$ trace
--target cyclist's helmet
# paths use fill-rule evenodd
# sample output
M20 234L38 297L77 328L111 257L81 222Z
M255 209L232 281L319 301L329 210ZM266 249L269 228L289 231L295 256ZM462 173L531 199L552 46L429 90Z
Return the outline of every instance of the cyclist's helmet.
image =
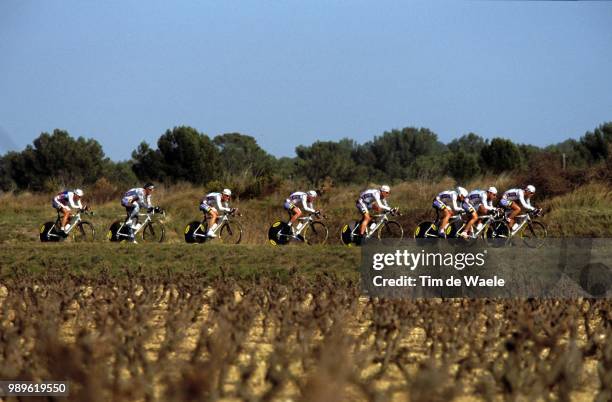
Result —
M307 194L309 197L316 198L318 195L316 191L312 190L311 190L307 192Z
M459 186L459 187L456 188L456 192L459 196L466 197L468 196L468 191L464 188Z
M390 187L387 185L383 185L380 187L380 191L383 192L389 193L390 191Z
M84 193L82 189L78 189L78 188L74 190L74 194L78 196L79 197L83 197Z
M153 183L152 183L149 182L144 185L144 189L154 189L155 187Z
M222 192L222 194L227 196L231 196L232 194L231 190L226 188L226 190L225 188Z
M496 187L492 186L487 190L487 191L492 194L497 195L498 191L497 191Z
M527 191L531 193L535 193L536 190L534 186L532 185L527 185L525 189Z

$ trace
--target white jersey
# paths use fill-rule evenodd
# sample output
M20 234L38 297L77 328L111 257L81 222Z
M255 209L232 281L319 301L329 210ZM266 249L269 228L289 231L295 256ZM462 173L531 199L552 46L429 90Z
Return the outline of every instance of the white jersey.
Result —
M151 195L145 195L145 191L144 188L132 188L124 194L122 200L122 204L127 207L131 205L136 201L140 207L148 208L152 207L151 199Z
M381 198L381 194L380 190L376 189L368 189L361 193L359 198L359 202L365 204L368 209L372 209L371 208L373 204L377 204L380 209L386 211L390 211L392 208L388 204L386 200Z
M461 212L464 210L457 204L458 196L457 191L451 190L441 192L437 195L436 199L443 203L448 207L452 208L456 212Z
M205 204L210 207L213 207L220 211L229 212L231 211L231 209L228 202L222 202L222 194L218 192L212 192L207 194L202 201L202 204Z
M531 205L530 200L525 198L523 189L510 189L503 194L502 199L513 201L519 201L523 207L528 210L535 210L535 208Z
M286 203L295 205L299 207L301 202L301 208L310 213L315 213L316 211L314 208L313 203L308 203L307 196L306 192L297 191L293 193L286 199Z
M474 206L475 209L478 209L481 204L484 207L486 211L490 211L494 210L493 202L488 200L487 192L483 190L477 189L469 193L468 197L470 204Z
M74 200L75 192L71 191L66 190L66 191L61 192L56 195L53 200L56 205L66 208L83 209L82 204L80 199L77 201Z

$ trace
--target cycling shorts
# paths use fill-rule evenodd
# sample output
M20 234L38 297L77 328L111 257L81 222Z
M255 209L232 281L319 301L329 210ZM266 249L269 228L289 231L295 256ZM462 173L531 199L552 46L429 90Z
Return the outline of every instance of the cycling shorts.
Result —
M58 202L57 200L53 199L52 203L52 207L57 210L66 210L70 211L70 208L67 206Z
M503 207L508 208L512 205L513 201L510 200L505 198L502 198L500 201L500 203Z
M369 211L368 207L365 202L361 199L359 199L356 203L356 207L359 211L361 214L365 214Z
M295 204L289 201L285 201L285 203L283 205L284 209L286 209L288 211L292 211L296 206Z
M432 206L433 208L441 211L449 207L441 201L441 200L437 198L433 200Z
M200 205L200 210L206 213L209 213L213 211L217 212L216 208L213 207L209 205L205 202L202 202Z

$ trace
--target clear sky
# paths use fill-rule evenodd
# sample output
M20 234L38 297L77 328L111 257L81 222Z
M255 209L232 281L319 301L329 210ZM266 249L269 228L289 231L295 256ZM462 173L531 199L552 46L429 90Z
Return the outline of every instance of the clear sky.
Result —
M387 130L409 126L429 127L445 142L471 131L489 138L501 136L520 142L544 145L579 136L612 118L612 2L436 1L214 1L45 1L1 0L0 5L0 152L22 148L42 132L62 127L73 135L97 138L112 159L126 159L143 139L152 144L167 128L188 124L211 136L232 131L253 135L264 148L276 156L293 156L295 146L325 139L353 138L362 143Z

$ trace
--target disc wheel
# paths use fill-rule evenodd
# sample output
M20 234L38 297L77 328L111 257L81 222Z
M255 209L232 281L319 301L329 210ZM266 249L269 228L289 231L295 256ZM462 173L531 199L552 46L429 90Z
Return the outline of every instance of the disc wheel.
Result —
M142 228L141 235L142 241L147 243L158 242L160 243L164 241L165 235L165 229L163 225L159 222L149 222Z
M114 221L111 225L107 232L106 238L110 241L115 242L119 241L119 239L118 232L121 226L121 222L119 221Z
M538 248L542 247L547 236L547 231L546 227L543 223L536 221L532 221L525 226L521 232L521 237L526 245L531 248Z
M206 233L205 223L204 225L199 221L192 221L186 225L184 232L184 238L187 243L203 243L206 241L206 237L202 236Z
M232 222L230 223L225 223L221 228L218 235L222 243L229 244L239 244L241 240L242 234L242 228L239 222Z
M505 246L507 244L509 237L509 231L508 227L505 222L501 221L494 221L488 228L485 235L486 243L490 246L496 248Z
M40 238L41 242L57 242L63 240L63 236L57 232L57 228L54 222L47 222L40 226Z
M378 230L378 236L379 240L394 239L400 241L403 237L403 229L401 225L397 222L393 221L388 221Z
M270 227L268 231L268 235L269 243L273 245L284 245L288 243L291 238L288 234L290 234L291 230L287 223L280 221L275 221Z
M71 231L72 238L74 242L93 242L95 238L95 229L92 223L85 221L83 221L78 224L78 226Z
M328 238L328 230L326 226L321 222L315 221L310 223L309 227L306 227L302 234L306 243L310 245L325 244Z

